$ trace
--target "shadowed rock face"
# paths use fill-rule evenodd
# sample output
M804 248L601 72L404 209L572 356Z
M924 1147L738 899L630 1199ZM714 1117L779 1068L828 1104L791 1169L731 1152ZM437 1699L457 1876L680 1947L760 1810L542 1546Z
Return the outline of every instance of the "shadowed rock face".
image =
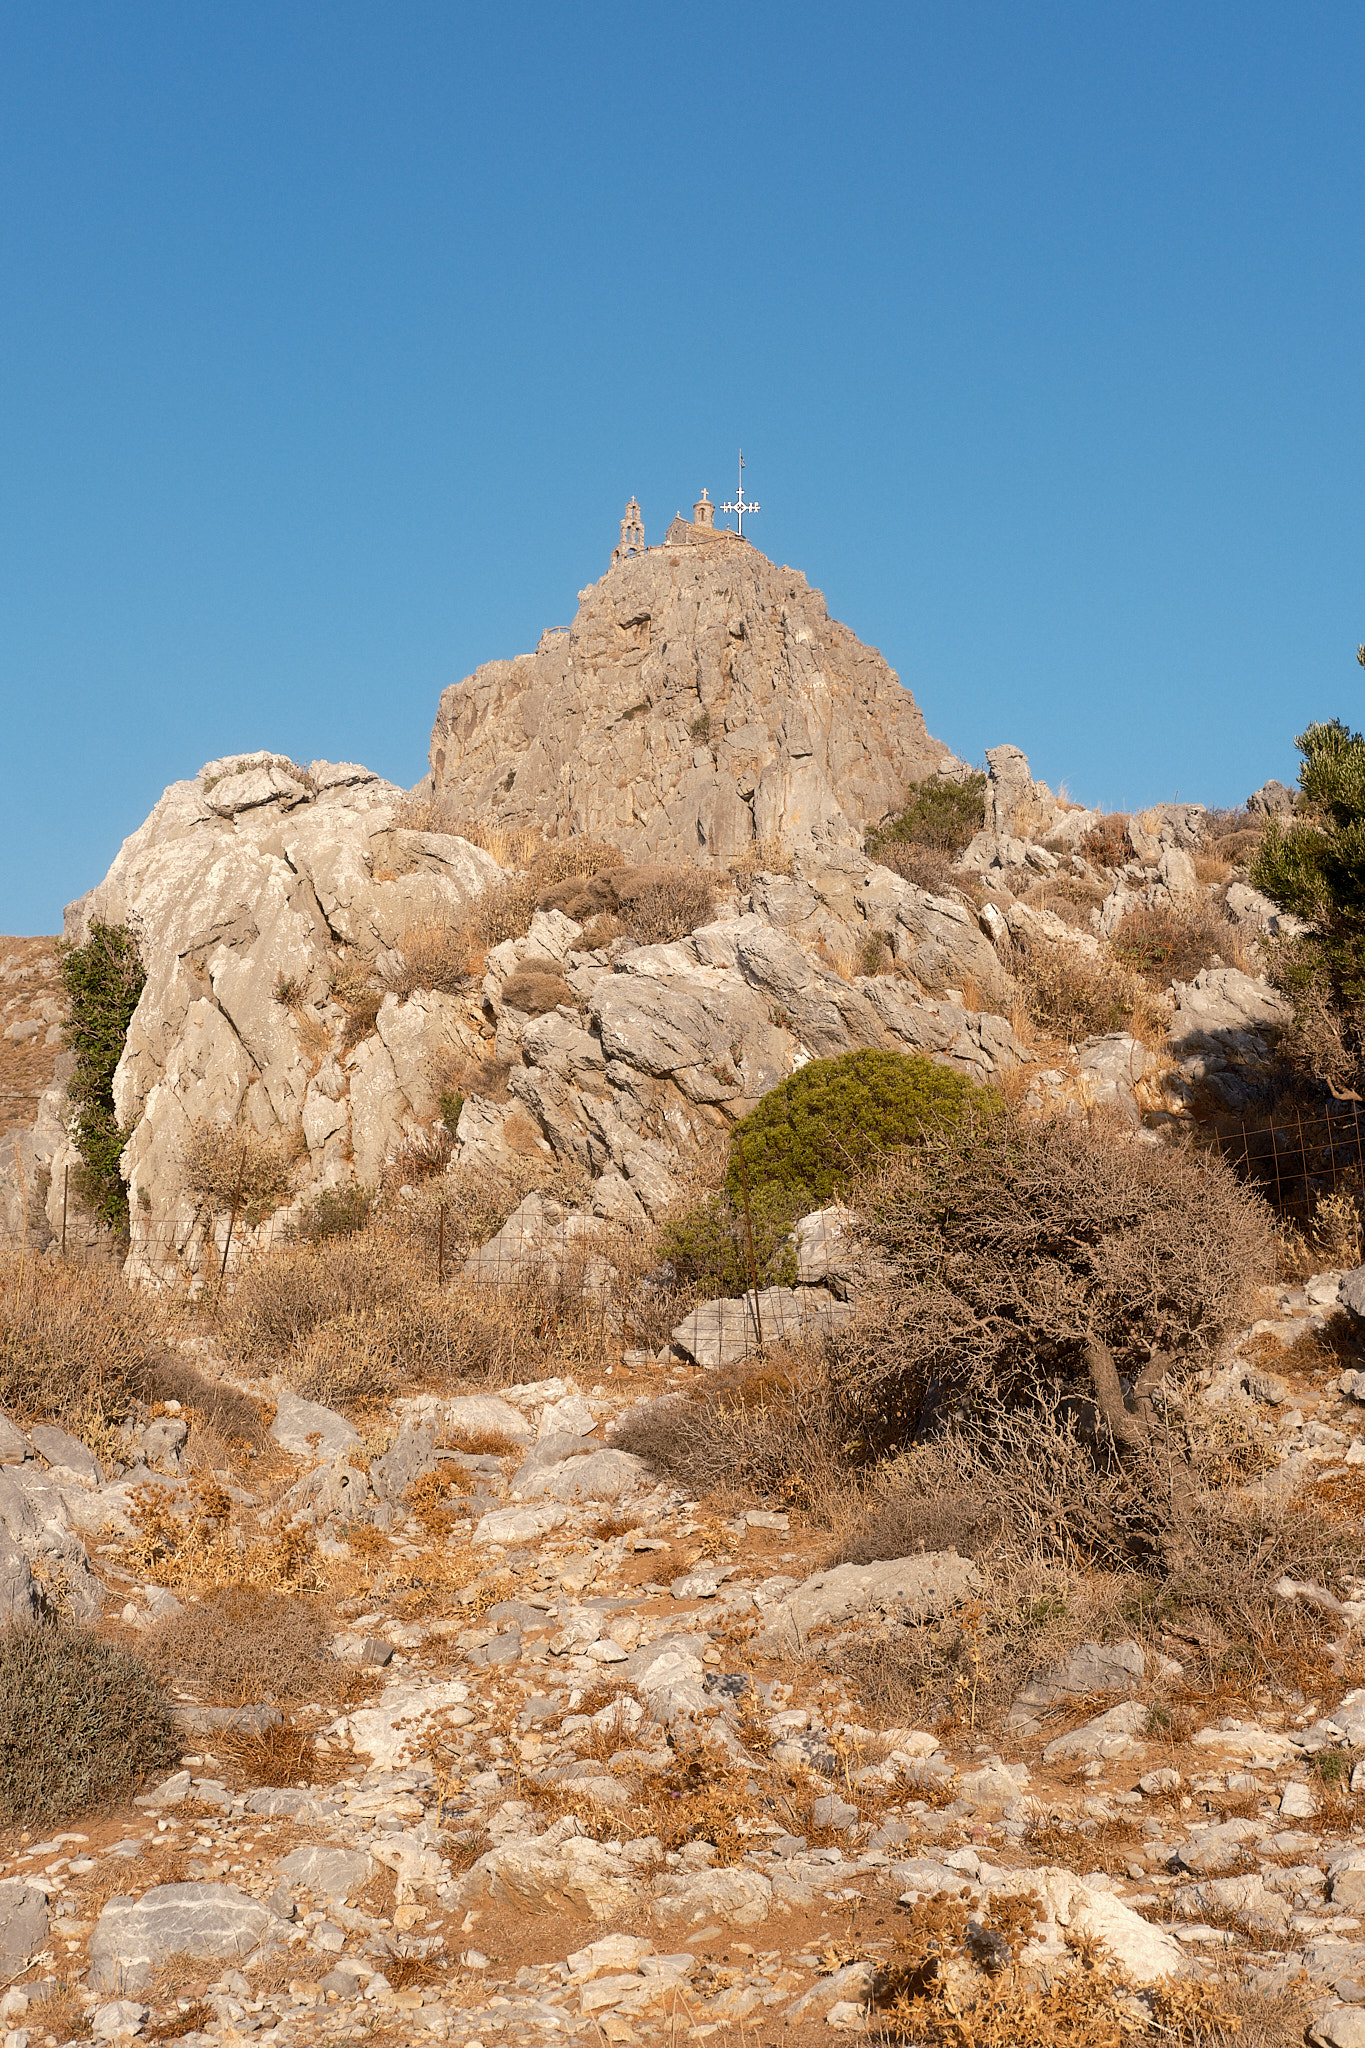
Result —
M536 654L486 664L441 696L431 743L432 786L447 830L481 824L590 834L618 844L629 857L730 859L754 840L780 833L794 846L852 845L903 802L906 782L934 772L948 751L929 737L920 710L881 655L829 616L824 600L797 571L777 567L747 543L725 536L705 546L658 548L619 565L583 594L571 629L544 634Z

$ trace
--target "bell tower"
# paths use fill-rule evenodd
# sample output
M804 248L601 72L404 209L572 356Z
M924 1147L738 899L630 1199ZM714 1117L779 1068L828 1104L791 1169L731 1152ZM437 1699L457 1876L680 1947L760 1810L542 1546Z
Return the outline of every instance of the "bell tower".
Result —
M620 527L620 540L612 555L612 566L635 556L642 555L645 550L644 531L640 507L633 496L628 503Z

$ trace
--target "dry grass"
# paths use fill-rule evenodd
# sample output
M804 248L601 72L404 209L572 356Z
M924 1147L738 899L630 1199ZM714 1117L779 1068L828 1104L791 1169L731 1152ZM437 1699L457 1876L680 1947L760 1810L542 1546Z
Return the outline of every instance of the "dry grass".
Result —
M856 1447L850 1446L823 1369L816 1357L789 1349L718 1375L690 1396L672 1396L628 1411L612 1437L613 1444L644 1458L654 1472L698 1496L755 1497L805 1509L830 1525L836 1520L855 1480Z
M943 848L889 839L879 847L874 857L877 862L916 886L933 895L951 894L960 885L953 871L954 853Z
M644 944L664 943L684 937L712 917L714 906L714 879L710 872L695 866L619 865L567 879L541 896L541 908L558 909L590 929L596 943L603 943L603 921L610 920L618 933L628 934Z
M150 2024L145 2031L144 2038L151 2041L169 2041L181 2039L189 2033L208 2030L215 2022L217 2016L205 2000L200 1999L189 2002L184 2010L164 2020Z
M419 989L462 994L483 971L483 952L469 924L453 924L433 919L421 919L406 925L400 935L398 949L402 964L395 964L386 974L386 987L403 1001Z
M537 1155L502 1176L457 1169L425 1181L404 1199L396 1199L364 1229L314 1244L285 1244L262 1253L246 1268L222 1313L219 1330L226 1353L259 1369L269 1361L304 1395L353 1411L374 1411L402 1391L543 1377L554 1357L568 1370L600 1361L605 1350L619 1351L624 1313L627 1341L660 1342L655 1324L677 1304L639 1285L656 1258L654 1233L627 1234L606 1225L567 1256L518 1267L496 1285L459 1278L467 1252L488 1240L531 1188L568 1202L582 1191L576 1176Z
M1135 1582L1131 1573L1080 1568L1029 1554L1027 1529L1010 1523L999 1532L995 1556L977 1558L984 1590L949 1616L909 1628L871 1628L835 1653L836 1667L853 1686L871 1725L886 1727L911 1725L996 1730L1028 1680L1062 1662L1082 1642L1132 1634Z
M173 1328L163 1308L147 1291L129 1289L115 1266L41 1260L0 1249L0 1407L21 1422L60 1419L78 1430L83 1416L113 1422L160 1383L167 1366L167 1342Z
M1159 992L1175 981L1189 982L1202 969L1219 964L1245 969L1248 963L1237 928L1205 899L1195 899L1178 907L1166 905L1139 905L1127 913L1110 938L1111 955L1123 966L1141 976L1149 988Z
M1134 858L1132 846L1128 836L1128 817L1124 814L1107 814L1093 827L1081 845L1080 852L1097 867L1113 870L1126 864Z
M1074 928L1089 932L1091 928L1090 912L1102 906L1107 892L1103 887L1076 875L1061 874L1035 882L1019 900L1025 907L1055 915Z
M345 955L331 976L328 995L345 1013L342 1052L350 1051L374 1030L385 990L375 976L372 963L357 955Z
M1210 811L1204 821L1200 853L1221 861L1232 869L1246 869L1253 861L1264 836L1266 820L1243 809L1234 811ZM1198 874L1198 859L1196 855L1196 870Z
M185 1189L199 1204L213 1213L234 1213L256 1227L288 1199L293 1165L278 1139L263 1137L248 1126L231 1126L205 1120L193 1127L182 1148L181 1165Z
M548 964L531 964L519 969L503 985L500 998L503 1006L533 1017L544 1015L562 1005L574 1009L581 1008L581 1001L559 971Z
M463 1501L451 1505L450 1495L465 1484L465 1475L461 1468L449 1462L444 1462L427 1472L409 1488L404 1497L405 1503L427 1536L436 1539L448 1536L465 1505Z
M318 1755L312 1734L287 1721L260 1734L235 1731L214 1736L215 1752L228 1760L239 1783L250 1786L292 1787L316 1784L344 1773L348 1760L338 1754L324 1762ZM346 1695L353 1693L355 1673L345 1688ZM335 1697L335 1676L329 1684Z
M1012 966L1021 986L1028 1025L1058 1045L1076 1044L1085 1038L1126 1031L1154 1049L1166 1045L1169 1023L1144 980L1113 958L1092 956L1075 946L1060 942L1052 947L1040 944L1017 950Z
M490 846L501 865L515 865L513 853L526 854L524 869L485 889L463 916L450 921L426 920L413 923L400 934L398 950L402 960L389 970L385 986L404 1000L420 988L460 994L483 972L487 951L504 940L525 935L538 909L559 907L558 894L609 868L622 866L623 856L614 848L582 837L540 845L528 840L520 846L503 845L506 861ZM461 835L480 845L484 841L467 831Z
M134 1531L116 1547L144 1579L195 1594L240 1587L281 1592L302 1590L314 1582L313 1537L308 1527L281 1525L264 1534L254 1519L240 1520L230 1499L211 1474L199 1474L191 1483L192 1509L178 1517L168 1505L165 1488L153 1485L133 1489L128 1512Z
M973 1992L943 1970L937 1953L892 1964L886 1971L874 2026L881 2041L913 2043L915 2048L1124 2048L1144 2040L1181 2048L1247 2048L1236 1996L1217 1984L1184 1982L1159 1986L1140 2003L1123 1971L1109 1961L1100 1946L1073 1942L1073 1966L1035 1981L1010 1969L993 1976L982 1969ZM982 1961L998 1952L986 1926L975 1944ZM1286 2044L1303 2036L1280 2035Z
M206 1704L233 1706L263 1702L286 1703L325 1698L334 1688L340 1670L326 1650L326 1621L313 1601L258 1586L228 1586L156 1624L147 1634L147 1661L167 1680L188 1686Z
M758 874L790 875L794 870L794 855L777 834L752 841L729 865L728 874L740 890L748 889Z

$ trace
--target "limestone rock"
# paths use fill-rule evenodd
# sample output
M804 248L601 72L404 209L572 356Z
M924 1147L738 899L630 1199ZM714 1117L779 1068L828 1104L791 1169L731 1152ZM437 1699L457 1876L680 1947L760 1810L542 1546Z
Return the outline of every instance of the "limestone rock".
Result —
M229 1884L186 1883L154 1886L138 1900L125 1896L112 1898L103 1909L90 1942L90 1982L93 1989L135 1993L148 1986L158 1966L174 1955L187 1955L200 1960L225 1961L243 1959L283 1932L285 1923L265 1905Z
M269 1432L276 1443L298 1458L330 1459L341 1455L360 1442L359 1432L343 1417L323 1405L305 1399L283 1387L277 1393L277 1414Z
M639 1907L638 1881L623 1858L609 1846L574 1834L557 1840L554 1828L544 1837L510 1843L490 1850L474 1864L462 1886L462 1899L466 1904L485 1899L531 1913L568 1912L607 1922L628 1917Z
M1035 1712L1072 1697L1082 1698L1097 1693L1138 1691L1146 1678L1146 1657L1140 1645L1131 1640L1109 1645L1086 1641L1062 1663L1030 1681L1019 1694L1010 1713Z
M398 1678L387 1685L377 1703L355 1709L329 1726L328 1734L369 1754L374 1769L394 1769L406 1763L413 1752L419 1752L433 1725L465 1725L474 1718L465 1705L470 1689L460 1681Z
M716 1919L738 1926L759 1926L769 1915L773 1895L771 1881L758 1873L740 1868L688 1872L661 1877L654 1885L653 1915L665 1928L694 1926Z
M1037 1894L1046 1916L1035 1945L1042 1953L1066 1957L1065 1933L1076 1939L1092 1938L1102 1942L1110 1955L1140 1986L1182 1974L1185 1967L1180 1945L1170 1934L1150 1922L1108 1892L1096 1890L1072 1872L1051 1866L1015 1873L990 1885L990 1894L1010 1896L1031 1890ZM1033 1945L1023 1953L1026 1963L1033 1950Z
M38 1424L30 1431L30 1439L35 1449L55 1473L63 1477L69 1476L74 1483L95 1487L100 1485L103 1477L96 1459L85 1444L65 1431L52 1425Z
M672 1332L672 1342L700 1366L714 1368L736 1362L759 1348L760 1330L763 1343L831 1333L852 1316L852 1307L820 1288L768 1287L735 1299L720 1298L698 1305Z
M981 1584L975 1566L952 1551L917 1555L890 1562L863 1565L845 1564L812 1575L774 1610L757 1643L768 1654L797 1654L813 1631L856 1617L877 1616L916 1621L941 1612L965 1598Z
M882 658L829 616L823 600L798 572L778 568L745 542L655 548L622 562L582 595L574 625L535 654L487 664L442 694L430 750L433 790L452 829L471 822L588 833L621 846L631 858L729 860L754 841L780 834L793 843L856 845L864 829L898 808L907 782L935 771L945 750L928 739L921 713Z
M1177 1007L1171 1030L1171 1046L1194 1089L1209 1095L1220 1110L1243 1110L1255 1103L1260 1092L1274 1083L1276 1042L1292 1017L1292 1004L1265 981L1254 979L1236 968L1202 969L1189 984L1175 983Z
M1044 1762L1074 1759L1109 1759L1124 1758L1136 1754L1147 1726L1149 1710L1138 1701L1127 1701L1105 1711L1070 1733L1057 1738L1046 1746L1043 1752Z
M0 1882L0 1966L7 1982L23 1972L30 1956L45 1946L48 1933L48 1913L45 1893L17 1878Z
M1295 793L1278 780L1270 779L1246 799L1246 809L1254 815L1267 816L1283 816L1292 814L1295 804Z
M330 1899L343 1900L367 1881L373 1868L371 1857L363 1851L313 1843L302 1846L283 1858L278 1867L280 1873L291 1885Z
M165 1278L168 1263L226 1231L226 1219L203 1215L183 1188L182 1147L196 1122L218 1119L310 1145L300 1183L346 1177L349 1072L311 1073L304 1032L328 1037L337 1061L344 1018L327 993L348 951L366 963L397 957L410 927L457 916L502 871L483 850L461 841L392 831L399 791L364 770L319 764L302 779L267 754L211 763L194 780L172 784L143 825L126 840L103 882L67 911L67 937L81 942L93 919L137 925L147 978L113 1085L119 1120L129 1133L121 1170L140 1194L130 1207L130 1277ZM434 1106L407 1093L417 1068L411 1042L420 1036L433 1052L449 1041L450 1015L439 1003L421 1005L421 1019L395 1000L382 1035L354 1077L369 1118L354 1135L362 1177ZM47 1221L59 1229L63 1169L76 1161L65 1137L52 1156ZM298 992L291 1002L275 999L282 981ZM375 1132L375 1103L382 1103L382 1147Z
M593 1445L588 1455L569 1459L544 1468L527 1483L525 1491L560 1501L617 1500L641 1488L648 1480L647 1468L642 1460L623 1451Z
M1048 786L1033 779L1027 757L1018 747L1006 744L985 750L988 775L985 797L985 829L998 837L1007 836L1025 840L1042 839L1051 828L1060 807Z

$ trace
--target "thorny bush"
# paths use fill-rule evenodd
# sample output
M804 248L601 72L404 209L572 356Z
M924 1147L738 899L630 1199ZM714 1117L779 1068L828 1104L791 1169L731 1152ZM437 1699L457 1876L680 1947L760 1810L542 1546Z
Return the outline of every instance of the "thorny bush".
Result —
M1216 1157L1183 1147L1137 1145L1101 1117L1028 1121L1015 1114L984 1116L969 1108L955 1127L927 1128L917 1148L891 1154L860 1191L861 1237L889 1274L834 1344L836 1384L876 1442L910 1441L935 1407L980 1401L995 1407L1054 1401L1058 1392L1084 1386L1091 1340L1109 1346L1119 1370L1134 1376L1158 1349L1195 1364L1246 1314L1253 1286L1273 1273L1273 1238L1266 1207Z
M40 1825L89 1813L129 1796L179 1757L180 1747L167 1700L149 1667L130 1651L101 1640L92 1630L56 1624L11 1625L0 1634L0 1823L11 1826Z
M249 1126L230 1126L206 1119L193 1126L184 1143L181 1160L185 1189L214 1214L235 1212L252 1226L262 1223L287 1197L292 1176L290 1163L277 1140L260 1135Z

